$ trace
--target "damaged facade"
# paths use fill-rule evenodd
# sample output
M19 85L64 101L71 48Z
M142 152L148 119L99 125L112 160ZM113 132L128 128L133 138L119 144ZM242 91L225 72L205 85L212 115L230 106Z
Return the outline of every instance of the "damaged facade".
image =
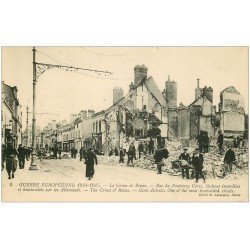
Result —
M244 133L245 129L245 117L244 104L244 100L240 93L232 86L230 86L222 91L220 94L219 112L220 116L220 129L225 135L226 136L236 136L241 135Z
M120 96L120 100L115 103L109 108L106 110L105 114L107 150L126 145L126 143L149 137L155 137L160 134L163 137L167 137L168 126L167 107L167 102L166 100L154 81L153 77L147 77L147 72L148 68L144 65L141 66L137 65L134 69L134 83L130 84L128 93L123 97Z
M177 137L184 139L190 139L197 138L199 131L207 131L209 136L210 137L215 135L215 125L214 123L216 111L216 106L213 105L213 88L205 86L204 88L200 88L199 79L197 79L197 87L195 90L195 100L187 107L182 107L177 114Z

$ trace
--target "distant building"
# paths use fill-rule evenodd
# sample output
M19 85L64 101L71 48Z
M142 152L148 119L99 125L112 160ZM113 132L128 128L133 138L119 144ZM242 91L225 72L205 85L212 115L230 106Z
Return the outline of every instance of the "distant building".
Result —
M13 142L14 146L17 147L19 143L20 145L22 142L22 117L21 106L17 97L17 94L18 90L16 86L13 87L6 84L2 80L2 89L1 87L2 93L2 144L6 144L9 141Z
M93 141L92 146L97 150L104 152L105 150L106 133L105 114L105 110L102 110L92 115L92 133Z

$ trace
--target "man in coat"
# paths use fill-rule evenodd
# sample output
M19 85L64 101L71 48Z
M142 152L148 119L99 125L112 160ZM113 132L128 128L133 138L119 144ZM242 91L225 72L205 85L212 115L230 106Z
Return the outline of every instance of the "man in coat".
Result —
M86 179L87 177L89 181L90 180L93 178L94 174L95 170L94 172L94 167L95 163L97 166L97 157L95 153L94 153L92 148L89 148L87 153L86 154L85 158L86 170Z
M17 150L18 152L19 168L20 169L24 169L25 165L26 150L20 143L19 146Z
M152 154L154 154L154 142L152 138L150 138L150 140L148 144L148 148L150 156Z
M7 145L5 152L6 168L8 175L8 179L14 178L14 174L16 170L17 164L17 160L16 162L15 156L18 156L18 154L17 150L13 147L11 142L8 142Z
M3 171L4 167L5 157L6 148L5 144L2 144L2 157L1 155L2 159L1 157L2 162L2 166L1 170Z
M84 147L81 147L80 152L79 150L80 157L80 161L82 161L82 158L83 160L86 154L86 152L84 148Z
M140 142L138 147L139 157L140 160L141 155L142 154L144 150L144 146L142 142Z
M198 182L199 178L202 177L202 178L205 183L205 177L202 170L203 170L203 163L204 161L203 154L199 152L199 148L195 149L195 150L193 154L192 161L193 168L194 166L195 174L196 182Z
M231 145L228 145L228 149L229 148L226 153L224 158L225 168L225 172L227 173L228 171L232 172L232 165L235 161L236 160L234 151L232 149Z
M198 137L197 138L199 147L199 151L202 152L203 152L204 148L204 136L203 131L200 131Z
M120 159L119 157L119 163L124 163L124 157L125 155L123 147L121 147L119 155Z
M134 155L135 155L133 145L132 147L132 143L129 147L127 154L128 156L128 160L127 165L129 165L130 161L133 165Z
M221 132L220 130L219 132L219 136L218 134L217 142L219 149L220 153L221 152L223 151L223 147L224 137L222 133Z
M162 161L164 158L167 159L169 155L169 153L167 149L168 148L160 148L162 149L157 149L155 152L154 156L155 162L156 162L158 171L157 174L162 174L162 169L163 163Z
M191 158L188 152L188 148L184 148L183 151L185 152L181 153L181 155L179 157L180 160L184 160L188 163L186 165L182 164L181 165L182 173L182 177L184 180L186 174L186 178L189 179L189 168L188 164L191 162Z

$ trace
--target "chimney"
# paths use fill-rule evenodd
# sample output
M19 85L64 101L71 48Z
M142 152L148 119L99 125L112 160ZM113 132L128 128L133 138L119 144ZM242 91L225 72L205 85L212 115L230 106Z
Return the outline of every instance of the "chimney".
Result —
M91 118L94 113L95 115L95 111L94 110L90 110L89 108L87 117L90 118Z
M82 110L80 111L81 117L82 119L86 119L87 117L87 110Z
M147 78L147 72L148 68L143 64L142 66L139 65L135 66L134 71L134 82L135 86L138 86L144 78Z
M121 87L120 89L119 86L117 89L116 86L113 90L113 105L119 101L119 100L123 98L124 92Z

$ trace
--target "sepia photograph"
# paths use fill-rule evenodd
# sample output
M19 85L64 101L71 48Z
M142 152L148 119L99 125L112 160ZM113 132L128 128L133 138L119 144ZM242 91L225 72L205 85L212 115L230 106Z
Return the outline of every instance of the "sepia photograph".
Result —
M249 47L201 47L195 46L187 47L144 47L98 47L82 46L54 47L38 46L2 46L1 112L2 140L2 202L197 202L249 202L248 184L248 67Z

